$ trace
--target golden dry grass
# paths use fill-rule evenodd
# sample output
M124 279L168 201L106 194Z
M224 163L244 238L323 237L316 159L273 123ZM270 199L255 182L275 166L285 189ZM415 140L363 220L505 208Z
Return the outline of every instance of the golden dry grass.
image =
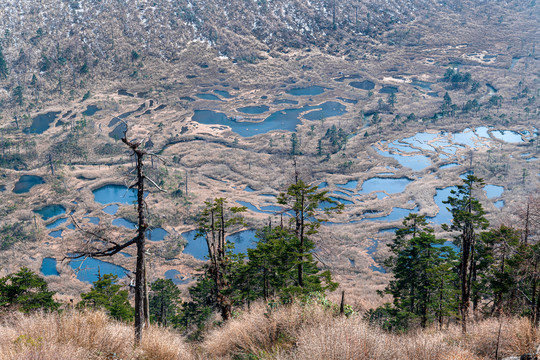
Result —
M467 336L462 336L459 325L452 325L441 331L432 328L415 331L402 335L388 333L367 324L358 315L348 318L340 317L318 305L302 306L296 304L280 307L271 311L261 302L228 323L205 334L205 340L201 343L186 343L184 338L176 332L153 326L146 330L141 347L133 348L133 326L112 320L101 312L87 312L68 311L63 314L36 314L28 316L16 313L9 314L0 326L0 360L110 360L114 359L131 360L251 359L308 360L381 360L385 359L404 360L475 360L494 359L499 325L499 319L490 319L471 324ZM533 351L540 340L540 333L526 318L503 318L498 357L517 355Z
M129 325L117 322L107 317L103 312L69 312L65 314L37 314L30 316L15 314L0 327L0 359L5 360L34 359L46 360L53 359L87 359L92 360L111 359L180 360L192 358L188 348L183 342L182 338L165 329L152 327L147 331L140 347L136 350L133 345L133 328Z

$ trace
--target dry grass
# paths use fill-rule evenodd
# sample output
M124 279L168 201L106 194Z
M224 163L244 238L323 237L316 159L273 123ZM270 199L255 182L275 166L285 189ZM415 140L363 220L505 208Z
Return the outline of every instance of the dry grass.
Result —
M143 359L147 360L192 359L189 350L181 338L164 329L152 327L146 332L141 348L135 349L133 345L133 330L131 326L111 320L103 312L92 312L70 312L61 315L55 314L38 314L31 316L24 316L20 314L13 314L12 318L0 327L0 359L6 360L33 359L47 360L51 359L89 359L93 360L110 359Z
M134 360L242 359L319 360L387 360L481 360L494 359L499 325L498 319L489 319L470 325L468 335L463 337L459 325L453 325L442 331L432 328L403 335L391 334L366 324L358 315L348 318L340 317L318 305L303 307L297 304L277 308L269 312L267 307L259 303L222 327L213 330L206 334L206 340L199 344L186 344L183 337L173 331L153 326L146 331L141 346L135 350L133 346L133 330L131 326L111 320L103 312L67 312L63 314L37 314L29 316L14 313L0 325L0 360L111 360L115 359ZM540 340L540 332L525 318L504 318L499 346L499 357L531 353Z

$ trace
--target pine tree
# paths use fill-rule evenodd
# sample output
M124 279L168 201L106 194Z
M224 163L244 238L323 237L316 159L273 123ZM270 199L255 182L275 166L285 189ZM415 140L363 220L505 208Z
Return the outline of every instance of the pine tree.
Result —
M48 311L55 310L61 305L53 300L54 291L49 291L48 286L45 280L26 267L22 267L17 273L10 274L0 279L0 307L5 308L17 308L23 312L27 312L39 310L43 310Z
M443 227L446 231L451 230L461 232L456 238L455 244L461 249L461 256L459 268L460 284L461 288L460 311L462 327L462 332L467 333L467 324L472 285L476 281L477 275L477 266L478 256L476 252L476 229L486 229L489 223L484 216L485 212L480 202L473 196L473 192L476 188L484 185L483 179L477 177L473 175L468 175L464 181L464 185L458 185L456 190L451 191L452 196L442 203L449 204L453 219L451 226L444 224Z
M454 307L451 301L456 279L453 272L448 270L455 266L455 254L452 248L444 245L445 239L436 239L432 229L428 228L425 217L412 213L403 220L403 228L397 230L393 243L389 245L393 255L385 261L385 265L392 270L394 278L385 289L384 292L393 296L393 308L388 308L394 316L393 327L408 328L413 320L418 319L422 328L435 319L441 324L443 317L451 315Z
M116 284L118 276L111 274L99 275L98 279L93 284L92 289L87 293L82 293L81 296L82 300L78 305L79 308L89 307L96 308L101 308L106 310L110 316L118 320L127 321L133 320L134 314L134 310L129 303L127 290L121 290L121 285Z
M151 292L149 298L149 309L151 320L165 326L174 321L180 310L181 299L180 298L181 290L169 279L158 279L150 285Z
M338 203L327 196L327 192L323 191L319 192L316 185L311 186L304 183L301 179L297 179L295 183L289 186L286 193L280 193L278 197L278 203L286 206L292 214L290 221L295 238L297 259L296 262L297 274L295 287L297 291L302 291L305 287L309 288L312 277L306 277L306 272L312 268L314 243L308 237L317 233L323 219L316 217L316 213L321 209L321 204L326 213L335 210L339 211L343 209L343 205ZM329 285L333 287L330 281Z

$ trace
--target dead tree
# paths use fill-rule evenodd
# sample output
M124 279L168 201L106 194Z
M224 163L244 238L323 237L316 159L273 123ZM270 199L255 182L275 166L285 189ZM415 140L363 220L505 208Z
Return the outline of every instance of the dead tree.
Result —
M102 257L110 257L118 253L124 249L134 244L136 245L137 251L135 278L135 345L141 344L143 328L149 324L148 296L146 274L145 251L145 233L148 228L148 224L146 216L147 205L144 199L145 184L145 180L149 182L160 191L165 191L160 187L144 173L144 164L143 160L146 155L155 157L162 160L158 155L149 152L144 149L144 140L128 140L127 134L128 128L128 124L124 122L126 126L125 132L121 141L129 147L136 160L135 168L129 174L136 172L136 177L127 189L137 188L137 203L138 223L136 235L132 238L123 242L113 241L97 233L81 228L72 217L73 222L78 229L92 238L92 240L98 240L107 246L103 249L86 249L78 250L75 255L69 255L66 257L72 259L76 258L89 257L95 258Z

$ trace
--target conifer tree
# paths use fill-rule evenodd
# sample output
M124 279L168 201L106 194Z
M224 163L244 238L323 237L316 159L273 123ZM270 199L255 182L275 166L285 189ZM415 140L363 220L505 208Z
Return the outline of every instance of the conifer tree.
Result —
M476 251L476 229L486 229L489 223L484 216L485 212L481 204L473 195L473 190L484 185L483 179L477 177L473 175L468 175L464 181L464 185L458 185L456 190L451 191L452 196L442 203L449 204L453 219L451 226L443 225L444 230L452 230L460 233L456 238L455 244L460 248L461 254L459 269L460 283L461 290L460 310L462 329L463 334L467 332L467 324L472 285L476 281L477 273L476 267L478 258Z

